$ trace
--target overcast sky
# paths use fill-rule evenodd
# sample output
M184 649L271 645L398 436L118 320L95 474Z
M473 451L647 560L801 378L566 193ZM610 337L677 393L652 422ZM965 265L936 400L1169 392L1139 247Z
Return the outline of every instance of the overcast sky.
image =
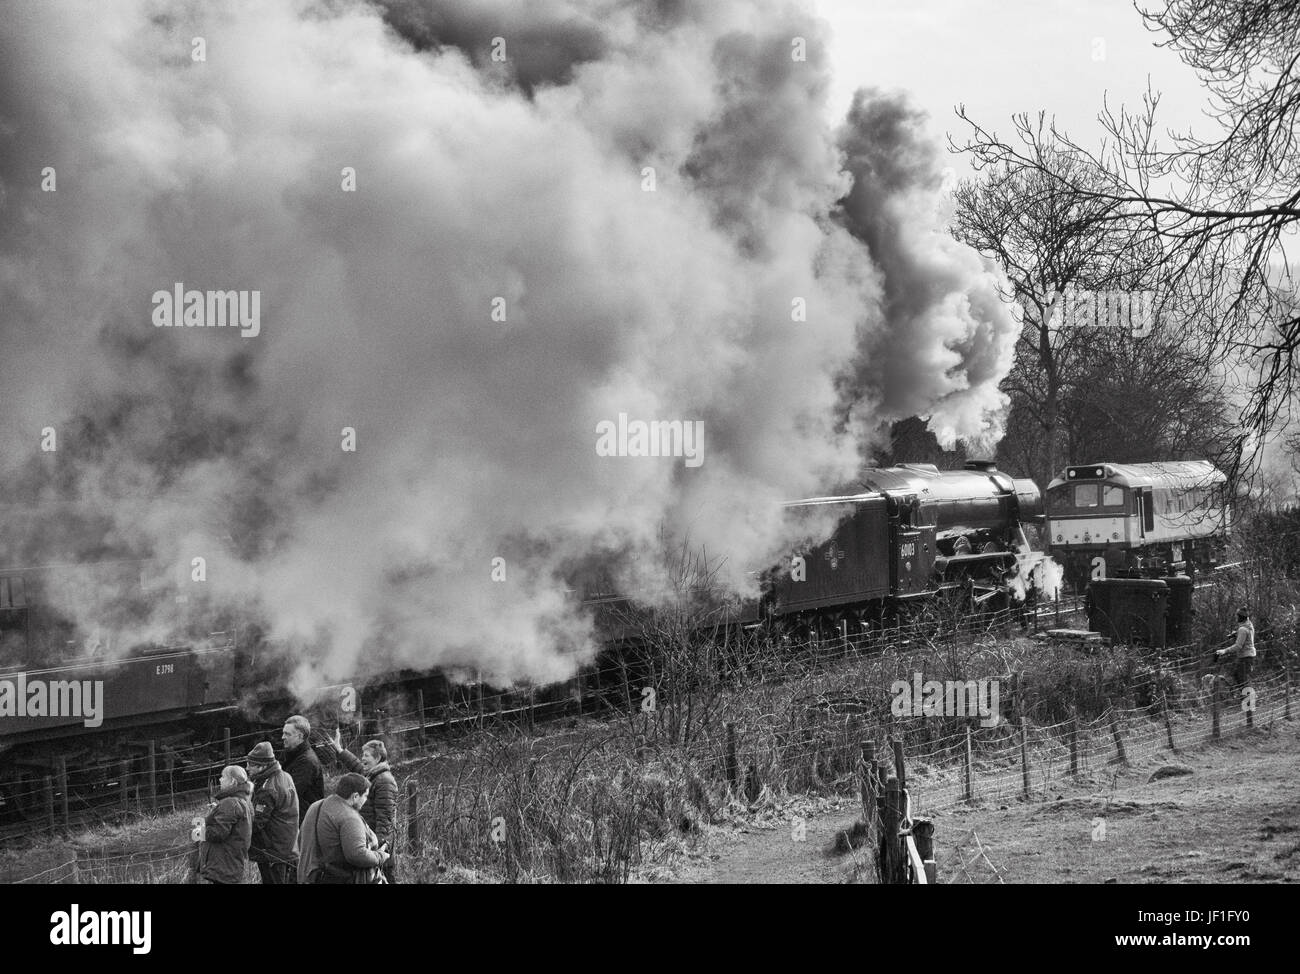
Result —
M1010 116L1021 111L1056 113L1059 125L1087 147L1094 147L1102 132L1095 119L1107 95L1114 108L1122 102L1139 107L1149 79L1153 89L1163 92L1160 116L1166 127L1206 129L1202 114L1207 95L1192 71L1171 51L1154 46L1163 36L1150 33L1128 0L814 0L820 12L835 28L831 54L836 72L830 107L841 118L855 89L862 86L905 88L931 115L934 132L962 134L952 108L964 102L972 118L1001 133L1011 134Z

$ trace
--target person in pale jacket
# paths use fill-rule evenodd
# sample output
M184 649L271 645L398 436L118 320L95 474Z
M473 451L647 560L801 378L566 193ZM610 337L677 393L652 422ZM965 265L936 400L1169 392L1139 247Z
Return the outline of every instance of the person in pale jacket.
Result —
M1230 652L1235 652L1235 675L1238 688L1243 689L1250 686L1256 650L1254 641L1255 629L1246 609L1242 607L1237 614L1238 626L1234 643L1216 651L1216 657L1221 657Z
M225 768L220 778L220 789L204 821L204 838L198 848L196 865L199 883L207 884L242 884L245 879L245 867L248 860L252 830L253 812L250 799L252 786L243 768L233 765Z

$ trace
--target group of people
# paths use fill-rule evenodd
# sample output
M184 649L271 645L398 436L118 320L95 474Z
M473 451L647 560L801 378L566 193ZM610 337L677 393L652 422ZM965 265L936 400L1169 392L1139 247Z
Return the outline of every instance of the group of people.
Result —
M246 757L246 769L235 764L224 768L215 800L206 817L195 866L198 882L222 884L243 883L249 860L257 864L262 884L325 883L395 883L393 848L399 787L388 763L386 745L378 739L365 743L360 758L343 748L338 730L327 743L346 770L329 796L325 795L323 768L309 740L311 729L308 719L296 714L285 722L283 761L277 759L270 741L257 744Z

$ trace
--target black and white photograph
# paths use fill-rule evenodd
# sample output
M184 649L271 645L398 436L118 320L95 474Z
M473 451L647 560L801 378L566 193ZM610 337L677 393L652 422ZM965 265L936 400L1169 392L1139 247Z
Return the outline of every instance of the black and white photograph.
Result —
M43 949L73 946L160 957L164 910L221 910L230 920L367 910L352 894L166 891L164 885L383 885L374 913L457 900L444 886L507 887L671 886L660 909L685 906L689 886L981 886L980 907L1037 928L1051 908L1032 886L1078 887L1108 910L1078 947L1146 958L1166 947L1238 958L1253 945L1247 890L1300 881L1300 318L1290 259L1300 225L1300 6L1262 0L0 0L0 896L40 908L22 936ZM913 938L972 892L875 892L869 909L906 909ZM865 890L829 894L860 910Z

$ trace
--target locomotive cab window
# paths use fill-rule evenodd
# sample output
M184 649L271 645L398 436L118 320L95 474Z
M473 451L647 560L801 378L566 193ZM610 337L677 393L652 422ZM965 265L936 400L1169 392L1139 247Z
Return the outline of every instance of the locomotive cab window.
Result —
M1123 487L1110 485L1103 485L1103 506L1110 507L1123 507L1125 499Z
M1074 507L1079 508L1093 508L1099 505L1099 484L1075 484L1074 489Z

